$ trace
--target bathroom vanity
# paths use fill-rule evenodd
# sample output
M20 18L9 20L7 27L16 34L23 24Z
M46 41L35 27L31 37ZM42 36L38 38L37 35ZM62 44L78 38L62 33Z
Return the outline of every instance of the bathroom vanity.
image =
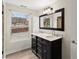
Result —
M55 34L51 35L44 33L32 33L31 37L32 35L32 49L33 53L41 59L62 59L62 36L60 35L53 35ZM55 12L54 13L41 15L39 17L39 28L42 29L55 30L60 31L64 31L64 8L60 8L62 9L55 10Z
M32 35L32 51L35 55L41 59L62 59L62 36L53 36L45 34L39 33L32 33L31 37Z

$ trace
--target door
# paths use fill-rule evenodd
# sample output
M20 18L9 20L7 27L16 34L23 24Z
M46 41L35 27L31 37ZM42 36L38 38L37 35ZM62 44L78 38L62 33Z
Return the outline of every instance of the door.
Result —
M77 43L74 39L71 44L71 59L77 59Z

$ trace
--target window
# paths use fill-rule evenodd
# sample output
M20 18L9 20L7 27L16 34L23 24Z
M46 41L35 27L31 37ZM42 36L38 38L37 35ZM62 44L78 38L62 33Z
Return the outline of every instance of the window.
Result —
M16 33L23 32L27 32L29 29L29 23L28 18L27 20L28 15L20 12L17 12L13 11L12 14L12 18L11 16L12 20L11 18L12 23L11 26L11 33Z

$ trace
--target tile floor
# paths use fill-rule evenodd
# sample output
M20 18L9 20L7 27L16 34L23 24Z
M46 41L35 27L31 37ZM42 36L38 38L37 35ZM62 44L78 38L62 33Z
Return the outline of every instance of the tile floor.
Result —
M8 57L5 59L38 59L40 58L36 57L37 56L33 54L31 50L25 50L18 52L17 52L6 56Z

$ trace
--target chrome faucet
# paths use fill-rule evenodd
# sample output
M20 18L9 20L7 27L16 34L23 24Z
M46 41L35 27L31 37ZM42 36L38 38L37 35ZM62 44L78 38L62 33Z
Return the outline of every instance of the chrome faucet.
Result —
M53 29L52 34L53 35L55 35L55 31Z

